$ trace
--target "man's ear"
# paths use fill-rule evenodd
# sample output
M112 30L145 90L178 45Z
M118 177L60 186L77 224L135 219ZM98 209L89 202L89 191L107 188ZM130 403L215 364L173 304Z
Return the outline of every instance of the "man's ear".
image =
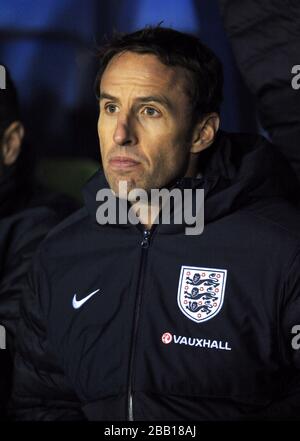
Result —
M198 153L207 148L212 144L215 138L217 132L219 128L220 120L218 113L212 113L206 115L197 123L195 128L194 128L191 148L190 151L192 153Z
M7 166L14 164L20 154L22 142L24 135L24 127L20 121L15 121L10 124L8 128L5 130L2 141L2 147L1 145L2 152L3 164Z

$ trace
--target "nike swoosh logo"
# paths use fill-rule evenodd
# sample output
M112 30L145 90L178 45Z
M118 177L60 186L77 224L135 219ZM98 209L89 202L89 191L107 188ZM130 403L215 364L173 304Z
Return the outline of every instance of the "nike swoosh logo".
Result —
M87 296L81 300L79 301L77 301L76 297L76 293L74 296L72 301L72 305L74 309L78 309L79 308L88 300L100 290L101 289L97 289L97 290L91 293Z

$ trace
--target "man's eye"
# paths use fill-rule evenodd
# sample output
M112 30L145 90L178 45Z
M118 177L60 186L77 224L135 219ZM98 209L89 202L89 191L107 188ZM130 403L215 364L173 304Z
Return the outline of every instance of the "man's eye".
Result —
M150 107L146 107L144 108L142 113L143 113L148 116L153 117L155 117L160 116L160 112L155 109L155 108Z
M112 113L116 113L118 110L117 106L113 104L109 104L105 106L105 108L106 112L112 114Z

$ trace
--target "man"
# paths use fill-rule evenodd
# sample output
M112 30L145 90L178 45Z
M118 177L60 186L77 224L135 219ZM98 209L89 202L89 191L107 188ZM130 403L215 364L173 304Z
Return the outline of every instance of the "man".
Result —
M75 207L64 197L59 199L50 192L46 192L36 185L34 181L34 168L26 146L24 146L24 127L20 119L17 92L9 73L6 68L5 89L0 90L0 244L0 330L2 338L0 354L0 419L4 417L5 409L11 386L12 366L15 333L19 315L19 301L20 293L26 289L26 280L33 253L41 241L52 227L53 227Z
M21 420L236 420L258 418L297 418L300 414L300 354L292 346L292 328L299 323L299 213L292 205L292 197L297 188L290 169L262 137L243 135L227 135L218 131L222 86L222 69L215 55L194 37L171 29L154 27L116 38L103 49L97 84L100 108L98 129L104 174L97 173L85 187L85 207L55 229L41 247L35 261L30 283L31 295L24 298L16 365L12 407L15 418ZM192 193L191 204L195 208L197 191L203 188L205 195L205 225L202 234L186 234L186 224L171 221L178 207L170 204L170 224L153 220L151 198L146 211L133 196L143 190L149 195L153 189L179 190L184 196L189 189ZM106 203L103 193L110 188L118 201L116 222L104 222L102 208ZM141 221L136 225L129 221L132 207ZM120 219L127 211L127 223Z

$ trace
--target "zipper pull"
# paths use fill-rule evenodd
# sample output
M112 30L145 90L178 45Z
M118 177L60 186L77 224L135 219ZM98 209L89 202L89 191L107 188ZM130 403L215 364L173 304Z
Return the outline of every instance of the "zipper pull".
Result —
M129 399L129 421L134 421L133 414L133 399L132 394L130 394Z
M144 230L143 235L143 239L141 243L141 247L144 248L144 249L149 247L150 237L151 234L149 230Z

